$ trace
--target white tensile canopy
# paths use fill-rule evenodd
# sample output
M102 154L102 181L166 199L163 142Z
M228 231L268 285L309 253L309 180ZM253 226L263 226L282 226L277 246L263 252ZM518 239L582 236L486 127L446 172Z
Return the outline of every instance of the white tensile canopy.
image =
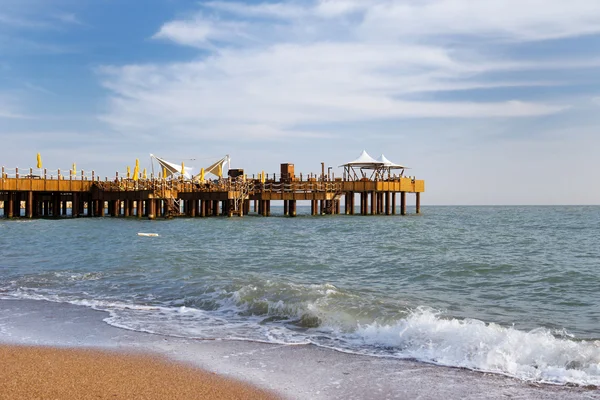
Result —
M340 165L340 167L344 167L344 173L349 178L359 179L359 175L363 179L367 178L365 171L371 171L369 179L375 178L376 179L384 179L386 171L389 178L391 175L391 170L402 170L401 175L407 167L399 164L394 163L389 160L382 154L377 160L370 156L364 149L360 156L356 160Z
M364 149L360 156L355 160L339 166L341 167L364 168L372 169L375 167L379 167L383 165L383 162L376 160L369 155Z
M394 163L389 160L382 154L381 154L380 158L376 161L378 161L382 162L385 168L388 169L408 169L408 167L398 164Z
M174 175L182 175L186 179L191 179L193 167L184 167L184 172L185 173L181 174L182 170L181 164L178 164L167 161L152 154L150 154L151 158L156 160L159 164L161 168L160 176L162 176L162 171L165 170L167 174L167 177L171 177Z
M359 175L357 173L357 168L360 173L361 179L366 179L367 177L364 170L372 170L370 178L377 174L377 171L384 167L383 162L376 160L372 157L364 150L363 151L360 156L356 159L347 163L340 165L340 167L344 167L344 175L350 178L359 179Z
M204 174L209 173L213 174L219 178L223 177L224 166L225 168L226 164L229 169L230 167L230 156L226 154L226 156L212 164L208 167L204 169ZM193 177L193 181L199 181L204 179L202 172L201 173Z

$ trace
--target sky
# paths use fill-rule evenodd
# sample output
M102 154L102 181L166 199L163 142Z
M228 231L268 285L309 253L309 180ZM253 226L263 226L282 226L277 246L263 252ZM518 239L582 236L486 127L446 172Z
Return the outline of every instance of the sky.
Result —
M552 204L600 204L600 8L596 0L397 0L199 1L181 0L0 0L0 164L8 168L34 168L38 151L46 168L68 170L74 161L78 169L95 170L97 175L111 176L140 160L141 166L151 168L150 153L195 167L196 172L229 153L233 168L244 168L247 173L278 172L280 163L294 163L296 172L320 172L322 161L340 176L338 165L356 159L363 150L411 167L406 174L426 181L423 205Z

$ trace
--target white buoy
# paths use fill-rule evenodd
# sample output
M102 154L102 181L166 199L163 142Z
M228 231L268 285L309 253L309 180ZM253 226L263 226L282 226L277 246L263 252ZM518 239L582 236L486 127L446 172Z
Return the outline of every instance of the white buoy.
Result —
M160 235L157 233L144 233L140 232L139 234L138 232L138 236L154 237L158 237Z

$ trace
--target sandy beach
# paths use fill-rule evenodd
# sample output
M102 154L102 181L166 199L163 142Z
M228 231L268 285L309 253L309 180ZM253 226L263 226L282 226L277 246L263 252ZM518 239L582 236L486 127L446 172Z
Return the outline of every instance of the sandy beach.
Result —
M21 346L5 346L0 346L0 399L15 400L24 399L146 399L277 399L275 395L239 382L205 371L159 357L132 353L118 353L100 350Z

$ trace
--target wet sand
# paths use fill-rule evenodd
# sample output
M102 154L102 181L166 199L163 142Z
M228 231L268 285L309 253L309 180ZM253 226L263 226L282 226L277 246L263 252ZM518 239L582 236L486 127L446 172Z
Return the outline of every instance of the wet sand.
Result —
M0 346L0 399L78 399L219 399L277 399L275 395L243 383L224 378L212 373L154 356L111 352L85 349L72 349L45 347Z

